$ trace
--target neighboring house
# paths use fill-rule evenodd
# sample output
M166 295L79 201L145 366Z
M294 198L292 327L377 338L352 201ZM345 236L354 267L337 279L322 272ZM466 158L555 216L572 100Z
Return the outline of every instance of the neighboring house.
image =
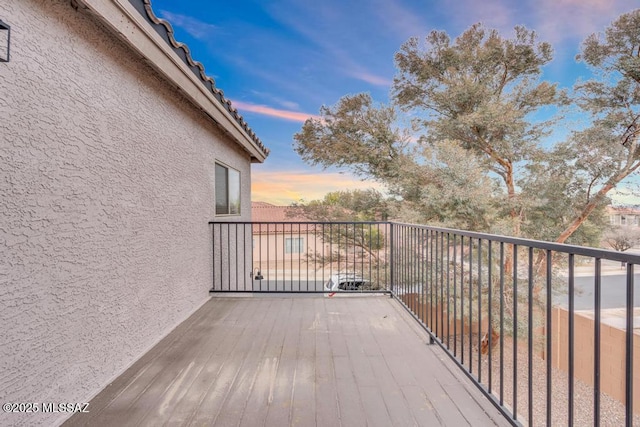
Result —
M171 27L154 15L148 0L12 0L0 3L0 20L11 26L10 62L0 62L0 326L0 402L87 402L208 299L212 281L211 220L251 221L250 200L251 163L265 161L268 151L198 63L193 61L187 48L175 41ZM53 425L61 423L69 413L0 414L0 425Z
M313 273L318 274L324 271L322 277L327 278L332 274L339 272L357 272L361 274L384 263L384 258L377 260L374 267L369 262L372 257L377 259L381 248L385 246L387 232L384 224L350 224L346 222L328 223L314 223L289 206L277 206L262 202L252 202L252 215L253 221L252 232L253 259L250 263L254 279L259 271L264 279L274 280L278 279L293 280L304 278Z
M259 269L266 276L268 272L277 268L289 274L302 268L306 268L307 256L316 252L321 252L324 244L320 236L316 236L314 227L308 224L301 223L309 220L297 214L288 206L278 206L263 202L252 202L252 221L257 222L263 222L271 224L255 224L252 228L253 259L255 264L254 270ZM274 224L272 223L284 222L289 224ZM329 251L329 245L325 245L325 250Z
M622 226L631 226L636 227L640 226L640 209L631 208L625 207L619 207L607 206L606 210L609 217L610 223L611 225Z

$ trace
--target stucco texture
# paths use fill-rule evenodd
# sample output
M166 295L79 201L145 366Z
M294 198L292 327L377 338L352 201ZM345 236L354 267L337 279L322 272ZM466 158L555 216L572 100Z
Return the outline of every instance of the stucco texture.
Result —
M0 402L85 402L206 301L211 283L211 232L207 222L214 218L214 164L217 159L241 172L243 215L232 219L250 220L250 157L229 140L222 131L98 21L82 10L74 10L68 0L10 0L0 2L0 18L12 26L11 61L0 66ZM68 414L0 414L0 425L56 425L65 420Z

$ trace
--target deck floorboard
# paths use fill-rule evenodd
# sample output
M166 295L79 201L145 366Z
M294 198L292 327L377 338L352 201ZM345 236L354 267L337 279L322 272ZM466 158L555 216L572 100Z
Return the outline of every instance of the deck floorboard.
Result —
M251 297L214 297L95 397L89 404L90 412L73 415L64 426L100 425L105 426L209 425L228 426L385 426L389 425L420 426L509 425L507 421L452 363L438 346L428 344L428 336L398 303L386 296L338 297L273 295Z

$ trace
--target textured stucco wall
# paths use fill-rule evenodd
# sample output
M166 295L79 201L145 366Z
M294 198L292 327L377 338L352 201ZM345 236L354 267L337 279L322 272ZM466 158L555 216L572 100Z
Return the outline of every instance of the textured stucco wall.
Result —
M214 161L218 159L242 172L243 216L233 218L250 220L250 158L227 139L222 132L95 19L71 7L69 0L12 0L0 2L0 18L12 26L11 62L0 65L0 402L85 402L206 300L211 283L211 249L209 221L214 218ZM66 418L66 414L0 414L0 425L58 424Z

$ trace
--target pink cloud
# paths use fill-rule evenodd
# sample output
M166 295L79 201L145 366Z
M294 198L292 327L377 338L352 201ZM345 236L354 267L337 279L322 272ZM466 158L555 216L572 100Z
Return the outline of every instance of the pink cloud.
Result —
M319 116L301 112L277 109L266 106L247 103L239 101L233 101L233 105L240 110L282 119L299 122L303 122L310 118L314 118L319 119Z
M350 75L358 79L374 85L381 86L391 86L392 80L384 77L378 76L365 72L354 72Z
M542 0L535 16L537 23L534 28L539 29L542 37L553 43L557 43L569 37L575 37L582 39L594 32L600 32L621 14L637 7L637 0L620 0L616 2L608 0Z
M302 200L309 201L323 198L326 193L334 191L373 188L383 191L382 185L373 181L364 181L350 175L331 172L320 172L314 173L302 171L292 171L272 172L252 171L252 201L262 201L279 205L287 205Z

